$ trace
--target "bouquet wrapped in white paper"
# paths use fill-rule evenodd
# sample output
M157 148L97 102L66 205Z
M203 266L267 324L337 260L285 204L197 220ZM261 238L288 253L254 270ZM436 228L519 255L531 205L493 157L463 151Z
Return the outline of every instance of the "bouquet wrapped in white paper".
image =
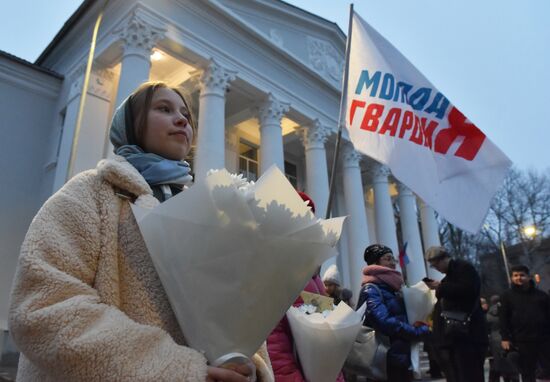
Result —
M251 357L261 345L321 263L336 254L333 248L339 239L344 218L317 220L285 177L276 167L272 167L254 185L223 170L212 172L188 189L150 210L132 206L141 232L179 323L190 346L204 353L212 365L220 365L233 356Z
M336 308L327 314L317 313L309 314L301 308L292 307L288 310L287 317L290 325L305 379L309 382L334 382L342 368L360 329L366 306L365 304L356 312L345 303L340 302Z
M430 290L424 282L421 281L410 287L403 287L402 290L408 319L410 324L413 324L418 321L427 322L433 311L436 300L434 291ZM421 374L420 369L420 342L411 344L411 359L412 367L415 378L420 378Z
M437 300L435 296L434 291L430 290L424 282L422 280L416 284L409 287L403 287L402 291L409 323L412 324L418 321L427 322L433 310Z

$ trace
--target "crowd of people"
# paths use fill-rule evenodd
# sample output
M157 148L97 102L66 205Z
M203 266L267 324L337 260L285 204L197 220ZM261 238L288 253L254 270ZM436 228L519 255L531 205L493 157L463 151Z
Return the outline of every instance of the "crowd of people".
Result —
M188 347L148 253L130 208L130 203L158 204L181 192L192 180L190 167L184 160L190 150L196 130L186 100L178 90L158 82L143 84L115 111L109 137L118 156L100 162L97 168L77 175L47 201L31 224L23 246L12 293L10 320L11 332L21 352L18 381L158 381L305 382L288 322L284 316L253 358L255 371L246 365L227 368L209 366L203 354ZM387 336L390 344L387 353L387 381L403 382L412 381L411 344L422 340L430 350L433 377L440 370L449 382L484 382L484 361L490 348L490 381L516 381L521 374L523 382L530 382L550 370L550 297L535 287L526 266L511 267L512 287L501 296L491 296L490 303L480 300L481 280L473 265L463 259L453 258L444 247L430 247L425 254L428 264L446 276L440 281L424 279L437 298L432 317L433 325L423 322L409 323L401 290L405 283L391 248L375 243L365 248L362 286L356 305L350 290L343 288L337 268L330 266L323 275L313 274L304 291L331 297L336 305L342 301L357 308L367 304L363 324ZM314 212L314 202L304 193L302 197ZM293 305L304 303L299 296ZM346 380L342 372L336 381Z

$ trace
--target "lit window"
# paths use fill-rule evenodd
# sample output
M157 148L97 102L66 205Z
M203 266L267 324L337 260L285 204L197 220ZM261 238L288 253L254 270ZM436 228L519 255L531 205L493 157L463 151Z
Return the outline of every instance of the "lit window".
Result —
M295 164L285 161L284 163L285 171L285 175L294 188L297 188L298 183L297 180L297 167Z
M239 144L239 173L246 177L250 181L256 181L258 177L258 149L254 146L246 142L241 140Z

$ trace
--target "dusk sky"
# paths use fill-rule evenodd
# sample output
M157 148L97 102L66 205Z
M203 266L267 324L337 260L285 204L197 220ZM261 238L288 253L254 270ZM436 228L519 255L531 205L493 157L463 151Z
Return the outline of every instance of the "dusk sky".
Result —
M444 94L521 168L549 169L550 165L550 123L547 114L550 110L550 24L550 0L525 0L521 1L503 0L421 0L415 1L399 0L357 0L354 9L397 48ZM0 49L24 59L33 62L46 47L64 23L80 4L81 0L20 0L16 1L0 0ZM288 2L336 23L347 34L349 2L337 0L293 0Z

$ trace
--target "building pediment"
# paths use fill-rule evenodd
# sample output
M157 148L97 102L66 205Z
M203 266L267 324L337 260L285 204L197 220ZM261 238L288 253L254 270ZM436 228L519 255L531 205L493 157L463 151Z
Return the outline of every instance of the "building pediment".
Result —
M275 49L279 49L297 59L337 88L340 88L342 73L345 57L345 36L336 24L283 2L274 0L243 1L235 0L215 0L216 4L225 10L227 14L272 43Z

